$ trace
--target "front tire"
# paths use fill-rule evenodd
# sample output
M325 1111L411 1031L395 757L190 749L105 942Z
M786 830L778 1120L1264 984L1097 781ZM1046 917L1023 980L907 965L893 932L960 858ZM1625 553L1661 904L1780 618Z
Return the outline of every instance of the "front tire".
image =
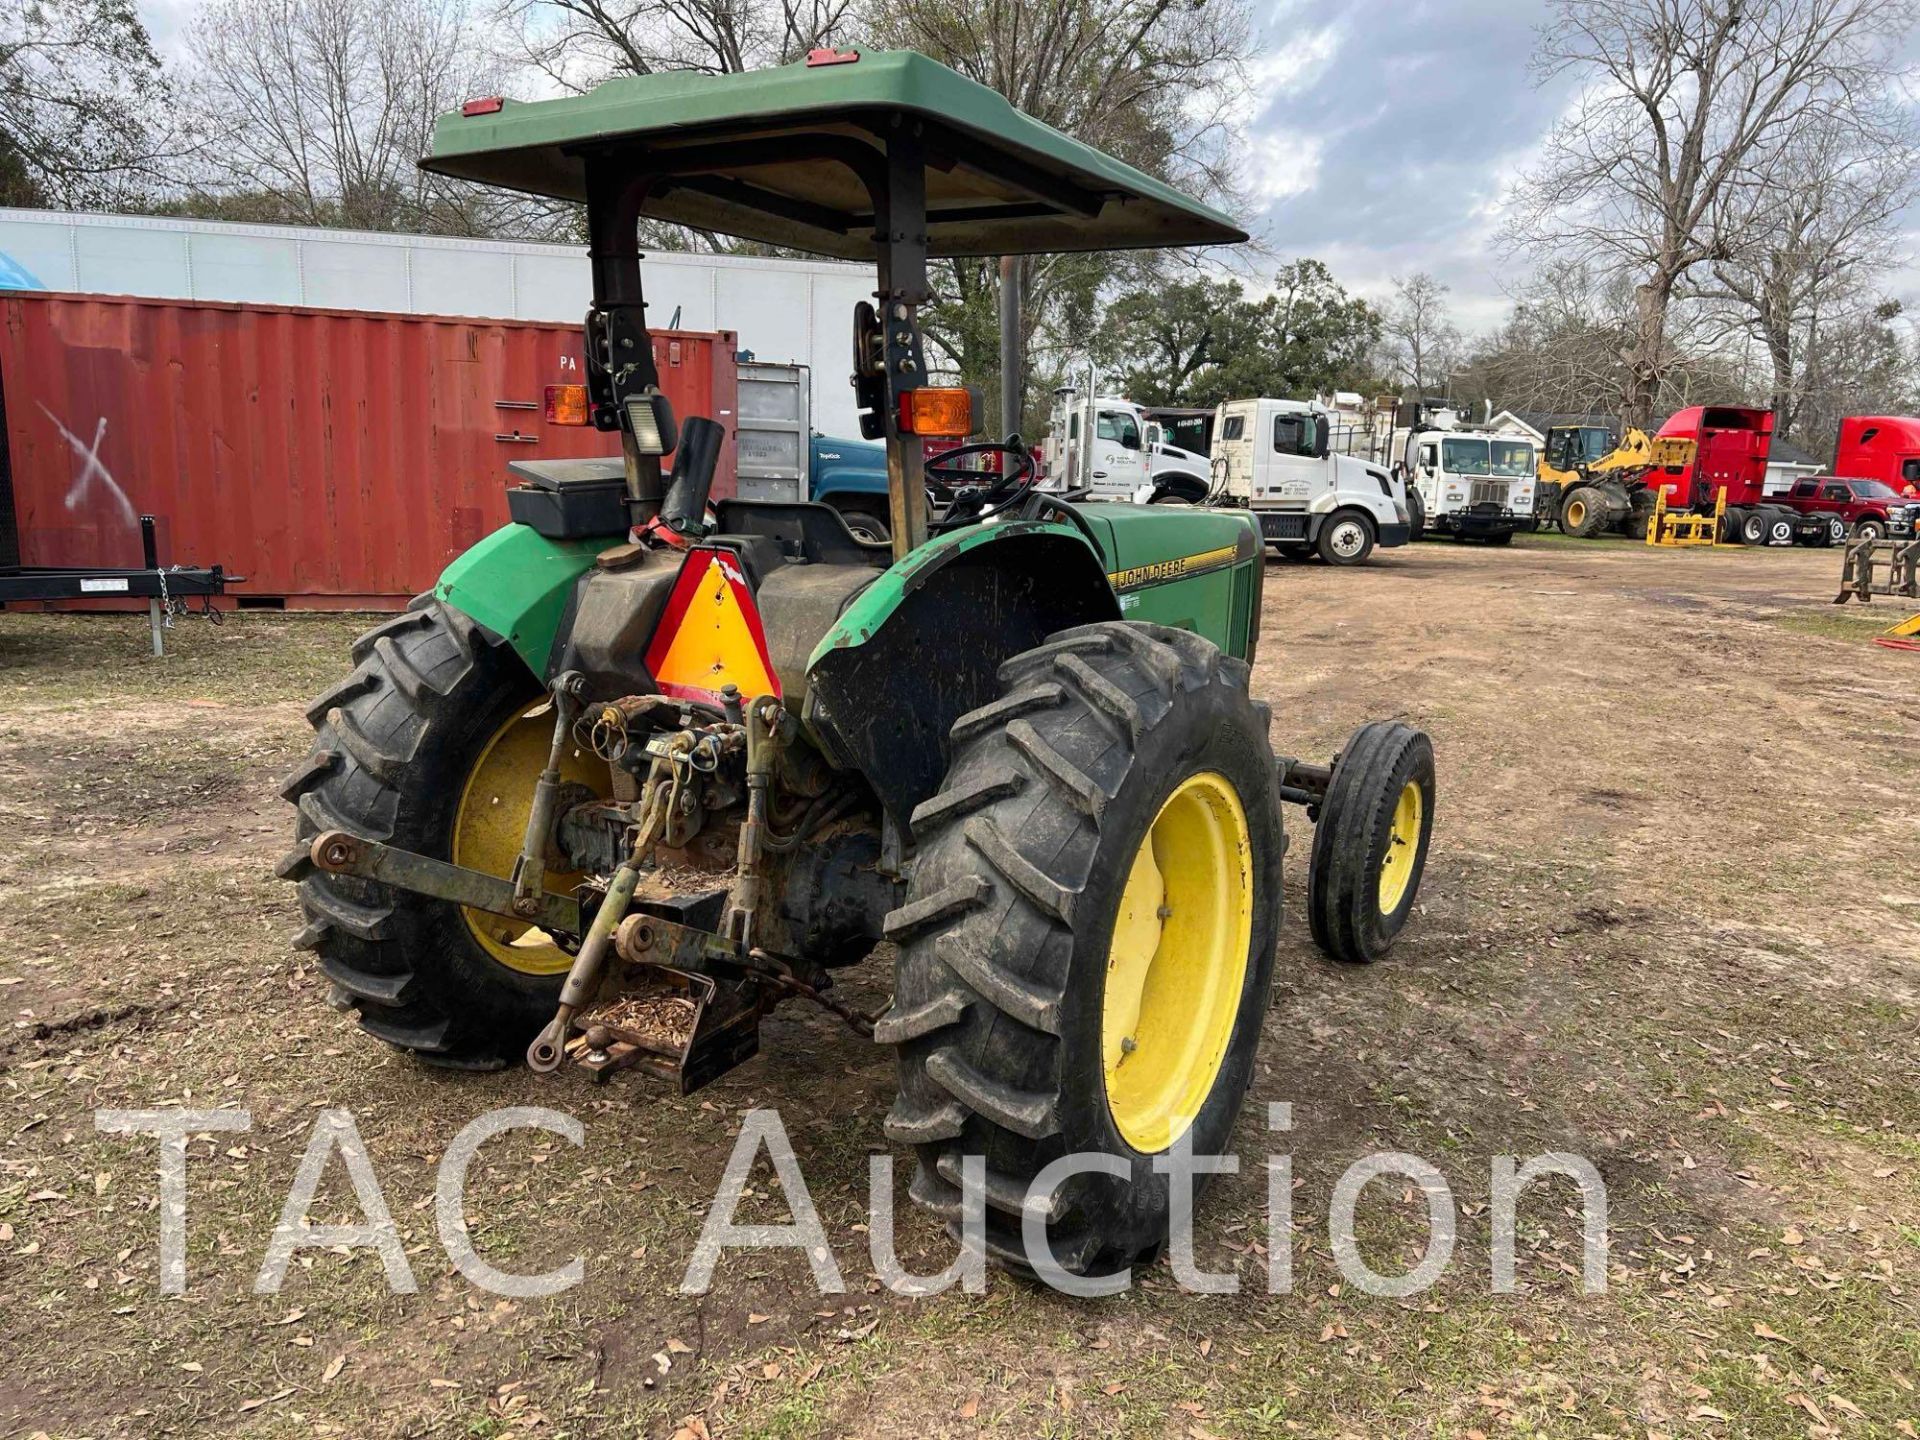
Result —
M1605 507L1597 503L1591 488L1582 486L1563 494L1559 522L1561 530L1573 538L1593 538L1604 528L1608 513Z
M1317 817L1308 878L1310 928L1317 945L1331 958L1344 963L1369 963L1385 953L1406 923L1416 899L1431 836L1435 796L1435 776L1432 744L1424 733L1402 722L1368 722L1355 731L1337 760Z
M884 1125L891 1140L915 1146L919 1162L910 1194L958 1228L963 1156L985 1157L988 1253L1011 1268L1030 1268L1020 1229L1026 1212L1042 1216L1056 1262L1071 1274L1107 1275L1157 1255L1169 1228L1168 1178L1151 1167L1187 1116L1196 1153L1223 1153L1248 1084L1267 1002L1278 920L1282 831L1263 709L1248 696L1248 667L1190 632L1110 621L1064 632L1001 667L1002 697L954 723L952 765L940 793L916 808L911 824L919 849L905 903L888 917L887 934L899 946L894 1003L875 1031L899 1053L899 1095ZM1127 1177L1079 1173L1044 1194L1028 1194L1036 1175L1057 1157L1088 1152L1119 1158Z
M1338 566L1356 566L1365 562L1372 552L1376 541L1375 529L1371 518L1357 510L1340 510L1333 513L1321 527L1314 544L1315 550L1324 562Z
M1887 531L1885 522L1872 518L1864 518L1855 523L1852 530L1852 536L1855 541L1868 540L1878 541L1885 538Z
M319 872L307 852L319 832L337 829L456 863L474 864L484 851L517 851L533 783L545 761L553 720L525 714L542 702L543 688L514 652L458 611L427 595L355 641L353 673L315 701L306 714L316 732L312 751L281 789L298 810L295 844L276 872L298 883L306 925L292 943L315 953L341 1004L354 1008L366 1033L435 1064L490 1069L513 1063L555 1008L569 956L528 927L365 880ZM470 782L490 757L499 761L497 777L466 811ZM592 776L569 760L566 779L586 784ZM491 856L478 867L510 874L511 855L503 867ZM565 889L564 877L552 877L548 888Z

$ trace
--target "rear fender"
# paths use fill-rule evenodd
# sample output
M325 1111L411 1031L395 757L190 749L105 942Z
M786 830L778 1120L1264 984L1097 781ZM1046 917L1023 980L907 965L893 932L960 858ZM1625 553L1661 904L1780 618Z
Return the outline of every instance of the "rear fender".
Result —
M949 731L958 717L999 697L999 665L1063 629L1122 617L1103 559L1076 526L1057 521L1020 521L968 527L938 537L883 574L856 599L817 645L807 663L806 723L835 765L864 774L895 821L905 828L915 806L935 793L949 765Z
M433 592L441 601L467 615L511 645L536 676L545 677L562 620L578 578L593 567L596 556L620 540L604 536L568 541L549 539L528 526L511 523L480 541L453 561L442 574Z

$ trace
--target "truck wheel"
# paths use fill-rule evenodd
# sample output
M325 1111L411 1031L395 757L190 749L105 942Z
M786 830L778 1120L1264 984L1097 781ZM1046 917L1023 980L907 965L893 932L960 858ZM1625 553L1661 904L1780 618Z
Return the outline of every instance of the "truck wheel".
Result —
M1793 516L1776 510L1765 512L1766 528L1766 543L1775 546L1789 546L1793 543L1796 526Z
M1265 709L1248 696L1248 667L1194 634L1162 627L1111 622L1065 631L1001 666L1002 697L960 718L951 729L953 760L940 792L916 808L910 824L919 847L904 905L887 917L886 935L899 946L894 999L874 1038L898 1047L899 1093L884 1126L891 1140L916 1147L918 1168L909 1193L958 1229L963 1156L984 1156L988 1253L1013 1269L1032 1269L1022 1238L1023 1215L1043 1217L1054 1260L1070 1274L1105 1275L1158 1255L1170 1225L1168 1179L1150 1161L1186 1134L1198 1154L1223 1152L1250 1078L1274 961L1283 843ZM1117 1159L1125 1175L1078 1174L1030 1194L1041 1169L1062 1156L1089 1153Z
M1739 541L1744 545L1760 546L1768 543L1768 518L1765 513L1757 510L1751 510L1743 513L1738 530Z
M1848 528L1844 519L1836 514L1828 517L1826 524L1824 545L1829 546L1844 545L1848 538Z
M1340 510L1331 515L1322 526L1315 543L1315 549L1324 562L1340 566L1352 566L1364 563L1374 547L1375 535L1373 521L1359 510Z
M1410 915L1423 873L1434 813L1435 773L1431 742L1424 733L1400 722L1371 722L1356 730L1336 762L1325 800L1319 808L1309 868L1308 895L1310 925L1315 942L1330 958L1347 963L1372 962L1386 952Z
M1406 487L1407 503L1410 522L1410 542L1417 542L1423 539L1427 530L1425 504L1420 491L1409 483Z
M1591 538L1599 533L1606 521L1607 513L1605 507L1596 504L1587 487L1579 487L1563 495L1559 520L1561 530L1573 538Z
M518 853L535 781L544 765L553 730L542 687L514 652L457 611L427 596L355 641L353 673L316 700L306 713L316 732L313 749L281 791L297 807L296 844L276 870L297 883L307 923L293 944L316 953L322 970L369 1034L436 1064L496 1069L513 1061L553 1011L571 956L530 926L362 880L317 872L307 853L320 831L338 829L506 877ZM604 791L589 766L570 757L563 779ZM573 877L550 874L548 888L565 892Z
M885 518L864 508L849 505L834 507L840 511L849 531L858 539L880 543L890 543L891 533Z
M1855 540L1872 540L1877 541L1885 538L1887 531L1886 523L1876 518L1869 517L1857 521L1853 526L1852 535Z

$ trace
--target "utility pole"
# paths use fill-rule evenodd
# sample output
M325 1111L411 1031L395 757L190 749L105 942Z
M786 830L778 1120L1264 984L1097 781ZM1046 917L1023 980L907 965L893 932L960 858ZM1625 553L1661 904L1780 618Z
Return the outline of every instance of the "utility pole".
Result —
M1021 272L1018 256L1002 256L999 262L999 290L1000 360L1001 376L999 432L996 438L1003 440L1020 430L1024 388L1021 319Z

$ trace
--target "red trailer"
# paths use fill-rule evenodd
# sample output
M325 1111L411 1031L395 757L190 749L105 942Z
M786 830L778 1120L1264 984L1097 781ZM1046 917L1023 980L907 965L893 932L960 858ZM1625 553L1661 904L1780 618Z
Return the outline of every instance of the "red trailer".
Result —
M446 563L506 520L510 461L616 455L616 437L548 417L546 387L583 382L581 328L571 325L29 292L0 293L0 539L10 518L17 527L18 564L46 566L141 564L140 514L159 516L162 562L222 563L248 577L227 602L248 606L330 609L395 608L432 584ZM734 493L735 334L655 332L653 340L662 386L679 416L708 415L728 429L713 495Z

